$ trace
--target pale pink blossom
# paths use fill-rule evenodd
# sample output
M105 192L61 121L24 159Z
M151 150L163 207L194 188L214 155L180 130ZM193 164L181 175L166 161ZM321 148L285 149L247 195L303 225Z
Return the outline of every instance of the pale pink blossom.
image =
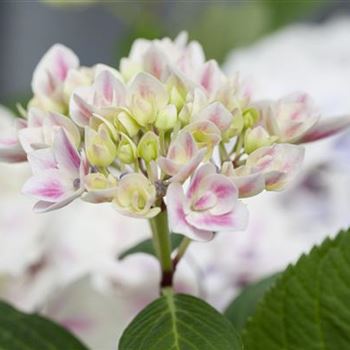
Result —
M220 130L222 132L224 132L230 127L233 120L233 115L222 103L218 102L213 102L201 110L193 117L193 121L209 121L216 125Z
M44 212L60 208L68 204L81 195L84 191L83 178L88 172L88 165L84 157L80 155L76 148L69 139L65 131L62 128L57 131L52 148L41 149L33 152L28 155L28 159L32 169L33 175L25 184L22 190L24 194L32 196L38 200L33 209L38 212Z
M79 66L79 60L72 50L60 44L56 44L51 47L41 59L34 71L32 81L32 88L34 95L34 99L32 102L35 106L40 106L46 109L53 109L57 111L63 112L65 108L64 94L64 83L68 75L69 69L77 69Z
M70 113L73 121L81 127L88 126L93 115L96 114L104 116L113 113L117 112L120 108L125 106L126 98L126 87L117 74L111 69L103 69L103 67L96 70L96 76L94 82L91 86L77 88L72 95L70 102Z
M262 147L250 154L247 159L245 165L235 169L233 168L232 163L225 163L223 167L222 172L229 177L238 188L240 197L249 197L259 193L265 189L269 191L279 191L285 188L288 183L294 178L300 169L304 158L304 148L300 146L288 144L273 144L275 145Z
M186 180L196 169L203 159L206 152L206 149L199 149L196 144L194 139L190 133L186 131L183 131L177 136L170 146L168 153L166 157L159 157L159 165L163 172L172 177L168 180L171 182L182 182Z
M158 79L164 83L171 73L175 71L189 77L195 77L198 68L204 64L205 60L203 50L200 44L196 41L188 42L188 34L182 31L174 41L168 38L164 38L160 40L153 40L139 39L134 42L131 48L129 56L121 60L120 66L120 70L123 76L126 80L130 80L138 73L143 71L153 75Z
M319 118L319 112L316 110L312 100L307 94L299 94L295 93L287 96L274 103L266 104L262 109L262 115L264 124L271 135L278 136L280 142L296 142L310 129L315 125Z
M70 119L63 115L55 112L47 112L33 107L29 109L27 116L27 126L18 131L18 136L21 144L25 152L29 153L37 149L50 147L53 144L55 132L60 128L64 129L68 137L75 146L78 147L80 143L80 133L78 128Z
M168 188L166 199L169 219L169 223L171 231L183 234L192 239L199 240L207 240L212 238L214 232L221 231L232 231L243 230L247 224L248 214L246 207L238 200L238 189L229 178L221 174L217 174L215 167L211 164L205 164L196 171L191 180L188 190L184 194L184 189L180 183L171 183Z

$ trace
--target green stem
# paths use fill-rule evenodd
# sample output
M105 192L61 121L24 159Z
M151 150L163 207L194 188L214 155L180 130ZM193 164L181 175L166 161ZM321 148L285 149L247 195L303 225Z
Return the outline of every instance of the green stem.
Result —
M161 266L162 274L161 287L171 287L173 280L173 264L171 258L171 248L170 235L168 225L168 219L166 210L164 210L155 217L150 220L153 236L154 247L158 257Z
M186 237L181 241L181 242L177 251L177 253L173 261L173 263L174 269L175 269L177 265L187 250L189 246L192 241L192 240Z
M227 152L224 144L222 143L220 143L219 146L219 153L221 161L222 162L229 160L229 156Z

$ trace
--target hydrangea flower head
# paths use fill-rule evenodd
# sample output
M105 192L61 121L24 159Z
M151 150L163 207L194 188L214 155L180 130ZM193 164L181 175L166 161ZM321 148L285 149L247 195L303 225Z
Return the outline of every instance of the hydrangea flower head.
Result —
M173 41L168 38L157 40L135 40L128 57L121 59L119 69L100 64L90 67L80 66L78 57L68 48L59 44L53 46L42 58L34 71L32 83L33 95L22 118L17 119L15 127L0 139L0 159L9 162L29 161L34 175L24 185L23 192L37 199L35 209L42 212L60 208L79 197L93 203L110 202L116 210L127 216L150 219L166 209L168 213L171 231L181 233L193 239L209 240L214 232L243 230L248 222L248 211L241 198L253 196L263 191L281 191L295 177L303 161L304 149L300 144L328 136L348 126L350 119L340 119L333 125L318 123L319 115L310 98L305 94L292 94L277 101L254 101L253 95L240 83L238 76L226 76L215 60L206 60L200 43L188 41L187 33L182 33Z

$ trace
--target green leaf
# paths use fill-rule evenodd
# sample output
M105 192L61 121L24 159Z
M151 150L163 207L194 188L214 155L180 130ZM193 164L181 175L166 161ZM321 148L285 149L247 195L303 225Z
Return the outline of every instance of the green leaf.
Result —
M265 295L262 301L258 306L255 314L248 322L243 334L243 338L246 350L278 350L287 349L320 350L324 349L333 350L350 349L350 231L343 231L333 240L327 239L318 247L313 248L309 254L301 257L295 266L290 266L276 282L275 286Z
M279 274L274 274L274 275L267 277L256 283L250 285L243 289L243 290L233 301L227 308L225 312L225 316L232 322L236 329L242 330L246 323L249 317L253 315L255 311L258 304L264 295L267 290L270 289L275 282Z
M88 350L83 344L67 331L57 324L45 318L35 314L26 314L18 311L11 306L3 302L0 302L0 349L3 350L74 350Z
M174 294L169 290L165 290L164 295L149 305L132 321L123 334L119 344L119 350L229 350L242 349L240 338L233 327L227 319L212 307L201 300L192 296L181 294Z
M137 253L144 253L156 256L156 253L155 253L152 239L147 239L143 241L128 249L119 255L119 259L122 259L129 255ZM180 244L183 238L183 235L179 234L172 233L170 236L172 250L176 249Z

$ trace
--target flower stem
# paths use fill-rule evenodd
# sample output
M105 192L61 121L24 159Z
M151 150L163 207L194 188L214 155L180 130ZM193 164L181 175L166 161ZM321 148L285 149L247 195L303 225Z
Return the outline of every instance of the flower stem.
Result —
M219 146L219 152L220 158L222 163L229 160L230 159L225 147L224 143L220 143Z
M187 249L192 241L189 238L185 237L181 242L177 251L177 253L175 257L174 256L173 265L174 269L175 269L177 265L187 250Z
M167 212L168 211L164 210L155 217L150 220L153 235L153 239L154 247L158 257L161 267L162 273L161 288L171 287L173 282L173 264L171 258L171 248L170 235L168 225L168 221Z

